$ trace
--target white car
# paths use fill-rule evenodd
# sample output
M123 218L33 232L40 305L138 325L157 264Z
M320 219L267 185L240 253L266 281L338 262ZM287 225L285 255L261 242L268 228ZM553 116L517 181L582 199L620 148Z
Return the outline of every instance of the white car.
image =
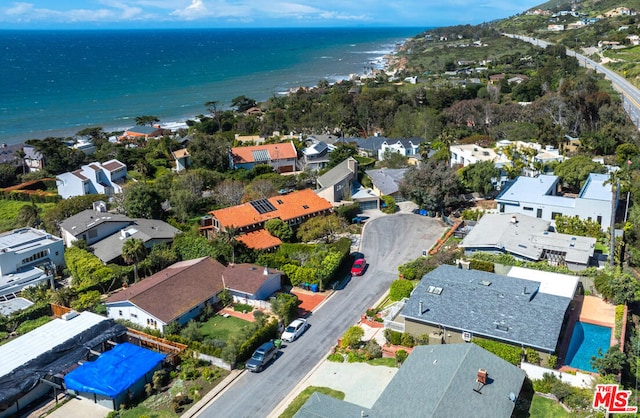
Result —
M282 340L288 342L292 342L296 340L300 335L302 335L309 325L305 319L300 318L291 322L286 328L281 337Z

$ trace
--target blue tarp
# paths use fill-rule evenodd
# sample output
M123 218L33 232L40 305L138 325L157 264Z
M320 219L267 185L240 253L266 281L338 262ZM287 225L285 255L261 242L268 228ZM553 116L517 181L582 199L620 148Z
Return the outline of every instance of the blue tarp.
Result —
M95 361L86 363L67 374L64 378L67 389L79 392L88 392L115 398L121 393L125 391L147 373L152 370L164 359L165 355L124 342L117 345L111 350L101 354Z

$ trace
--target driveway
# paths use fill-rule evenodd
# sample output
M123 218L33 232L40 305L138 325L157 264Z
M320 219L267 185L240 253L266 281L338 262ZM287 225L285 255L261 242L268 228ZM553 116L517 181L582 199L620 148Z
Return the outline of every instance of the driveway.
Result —
M213 400L198 416L203 417L266 417L286 398L317 364L325 359L331 348L350 326L357 323L361 315L387 291L391 282L398 277L397 266L422 255L422 250L430 248L443 232L444 227L439 220L411 214L399 214L384 216L368 221L363 230L361 249L365 254L370 265L363 276L352 278L344 288L336 291L308 317L310 328L297 341L283 346L277 359L262 372L257 374L245 372L229 387Z

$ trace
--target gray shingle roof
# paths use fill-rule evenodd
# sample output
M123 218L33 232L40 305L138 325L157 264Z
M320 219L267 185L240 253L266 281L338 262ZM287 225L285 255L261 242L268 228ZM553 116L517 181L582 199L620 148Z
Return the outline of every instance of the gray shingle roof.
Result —
M363 410L366 417L374 417L369 409L316 392L314 392L307 401L298 411L293 418L333 418L348 417L357 418L362 416L361 414Z
M524 371L474 344L452 344L448 345L424 346L416 347L376 402L372 408L375 417L492 417L510 417L516 404L508 398L512 391L517 397L521 390L525 375ZM490 383L480 389L481 395L473 390L479 388L476 381L478 372L481 368L487 371Z
M94 210L87 209L62 221L60 225L61 228L76 236L77 236L96 226L101 223L112 222L131 223L133 220L125 215L102 212L98 212Z
M503 341L551 352L556 349L565 314L571 300L570 298L538 292L540 282L510 277L481 271L460 269L449 265L442 265L424 276L413 292L401 313L406 319L447 328L470 332L475 335L489 337ZM440 295L429 291L435 288L441 288Z
M166 242L171 241L180 231L180 230L163 221L148 219L134 219L132 224L122 230L128 233L115 233L91 245L94 253L99 259L105 263L110 262L121 256L123 246L125 241L131 239L141 239L147 248L158 241Z
M551 222L526 215L498 214L485 214L471 230L459 246L466 249L476 249L489 251L494 250L500 250L533 260L541 260L543 250L550 250L566 252L566 261L587 265L594 252L596 238L584 237L548 232ZM511 222L514 217L516 222Z
M317 184L322 188L331 186L338 183L349 176L355 176L353 172L349 167L349 161L352 160L356 161L351 157L343 161L325 173L317 179Z
M381 191L383 195L389 195L395 193L399 190L399 185L405 174L408 168L401 168L397 169L383 168L384 169L366 170L366 174L371 178L373 184Z

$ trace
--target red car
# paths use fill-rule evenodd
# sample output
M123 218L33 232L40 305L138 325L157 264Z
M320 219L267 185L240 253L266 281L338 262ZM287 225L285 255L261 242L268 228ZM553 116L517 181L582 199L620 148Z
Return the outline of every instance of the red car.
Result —
M364 258L360 258L356 260L355 261L351 269L351 275L354 276L360 276L363 274L367 264L365 259Z

